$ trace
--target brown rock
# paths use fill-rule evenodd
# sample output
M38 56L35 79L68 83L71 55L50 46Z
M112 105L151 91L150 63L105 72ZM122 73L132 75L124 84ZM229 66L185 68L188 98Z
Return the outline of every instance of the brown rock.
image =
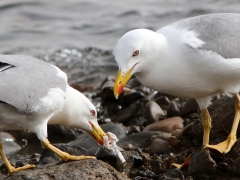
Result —
M158 121L160 117L161 116L165 116L164 112L163 111L159 105L153 101L149 101L146 105L145 108L145 115L148 120L150 124Z
M186 101L182 108L180 112L180 116L182 116L189 115L189 114L198 112L199 106L196 100L194 99L190 99Z
M191 131L194 124L194 122L189 123L183 130L182 133L183 136L188 136L190 134L190 130Z
M174 147L178 146L181 142L179 139L174 136L171 136L168 141L170 145Z
M130 127L129 132L128 134L139 133L140 131L140 127L136 125L134 125Z
M33 169L28 170L13 174L13 175L6 178L6 180L26 179L31 180L36 180L34 179L43 180L56 180L63 179L67 180L80 179L93 179L106 179L121 180L125 180L129 179L127 176L121 173L116 170L111 166L108 164L98 160L94 159L85 159L87 160L75 161L66 163L62 163L43 165L37 167Z
M157 180L184 180L185 178L182 172L182 171L177 168L173 169L169 171L168 171L162 176Z
M154 139L149 148L149 153L152 154L156 153L159 154L163 154L170 153L171 149L171 148L168 143L168 142L165 141L161 139Z
M158 175L159 174L164 173L167 168L167 163L161 160L156 159L152 159L150 162L151 167L153 172Z
M169 101L168 97L164 96L160 96L162 97L157 97L159 98L155 99L155 101L159 106L165 110L166 110L169 104L170 104L170 99Z
M169 133L170 132L175 130L176 129L183 129L183 119L180 117L174 117L170 118L156 122L151 124L147 126L143 129L143 132L150 131L161 131Z
M240 175L240 157L237 157L234 161L234 173L238 175Z
M182 131L184 130L180 129L174 129L176 130L172 131L172 136L174 136L178 138L180 138L182 135Z
M126 121L132 116L133 116L136 111L138 107L137 108L137 103L135 103L137 102L133 103L119 112L116 116L114 120L114 122L116 122L121 123Z
M179 116L180 112L180 111L176 103L175 102L171 102L168 106L167 111L167 117L170 117Z
M153 137L157 136L159 138L167 141L171 135L168 133L156 131L149 131L147 132L142 132L130 135L120 139L117 143L117 145L124 149L128 149L128 145L131 144L134 146L132 147L144 148L148 148L151 144L153 140Z
M215 173L216 167L216 163L211 157L209 153L209 150L204 149L192 156L188 167L189 173L190 174L211 174L211 175Z

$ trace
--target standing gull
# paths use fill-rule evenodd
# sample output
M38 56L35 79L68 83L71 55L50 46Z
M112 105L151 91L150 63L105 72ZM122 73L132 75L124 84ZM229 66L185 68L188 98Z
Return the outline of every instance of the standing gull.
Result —
M11 55L0 55L0 130L21 130L26 129L36 133L41 142L42 146L54 152L59 155L62 161L80 160L87 158L95 158L90 156L73 156L58 149L50 144L47 138L47 124L60 124L80 128L86 131L90 134L101 144L103 144L103 136L105 136L104 132L98 124L97 119L97 113L93 104L81 93L71 87L67 83L67 78L65 73L55 66L32 57ZM4 154L2 145L0 142L0 154L9 171L9 174L30 168L36 167L29 164L19 168L14 168L9 162Z
M197 101L201 110L202 124L204 129L203 142L204 147L212 148L217 150L222 153L228 153L236 141L236 133L240 116L240 97L238 93L240 89L240 14L226 13L212 14L199 16L179 21L164 27L155 32L145 29L138 29L130 31L123 35L118 41L113 53L118 64L119 70L114 87L114 93L117 99L122 92L123 88L133 74L134 74L143 85L163 93L186 98L195 98ZM211 118L208 112L207 108L210 104L212 96L218 94L225 94L229 96L235 96L237 100L235 108L235 116L230 134L225 141L216 145L209 145L209 137L211 126Z

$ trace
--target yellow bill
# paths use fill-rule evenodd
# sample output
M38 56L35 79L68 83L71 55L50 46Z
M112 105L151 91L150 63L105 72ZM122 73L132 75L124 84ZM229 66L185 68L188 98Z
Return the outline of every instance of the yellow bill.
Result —
M127 83L131 77L132 75L132 71L134 67L134 66L124 74L122 73L121 68L118 72L117 78L116 78L114 86L114 94L116 98L117 100L119 96L122 92L124 87Z
M103 136L107 136L106 135L105 133L99 125L97 126L90 122L89 122L91 125L93 129L93 131L87 132L94 137L99 144L103 145Z

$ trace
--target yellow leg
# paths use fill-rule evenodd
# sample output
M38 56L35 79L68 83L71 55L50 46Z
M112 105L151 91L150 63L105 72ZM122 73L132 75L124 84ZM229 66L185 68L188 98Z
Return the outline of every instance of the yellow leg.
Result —
M61 161L67 162L68 161L72 161L86 159L92 158L95 159L95 157L93 156L73 156L67 153L62 151L50 144L50 142L46 139L45 141L41 141L41 145L45 148L50 150L59 155L61 159Z
M3 151L3 147L1 143L0 144L0 155L2 158L4 162L7 167L9 175L10 174L11 174L15 172L17 172L28 169L33 168L35 168L35 165L28 164L22 167L16 168L11 165Z
M209 143L209 138L211 127L211 118L207 109L203 109L201 113L202 123L203 128L204 132L203 139L203 145L204 147L208 145Z
M217 150L221 153L223 153L225 154L229 152L236 141L236 134L239 122L240 116L240 98L239 94L234 95L236 96L237 101L235 105L235 115L234 120L233 122L231 131L227 139L227 140L224 141L216 145L208 145L205 147L211 148Z

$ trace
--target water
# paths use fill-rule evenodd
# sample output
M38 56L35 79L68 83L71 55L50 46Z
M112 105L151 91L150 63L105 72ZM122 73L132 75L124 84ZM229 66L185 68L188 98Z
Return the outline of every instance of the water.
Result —
M240 0L173 0L125 0L119 1L105 0L101 1L95 0L37 0L0 0L0 53L9 54L21 54L34 56L52 62L57 65L67 73L71 83L78 83L86 85L98 86L103 79L109 75L115 75L117 70L115 62L111 55L111 53L118 39L126 32L132 29L139 28L146 28L156 30L163 26L181 19L201 14L223 12L240 12ZM92 52L87 48L98 48Z

